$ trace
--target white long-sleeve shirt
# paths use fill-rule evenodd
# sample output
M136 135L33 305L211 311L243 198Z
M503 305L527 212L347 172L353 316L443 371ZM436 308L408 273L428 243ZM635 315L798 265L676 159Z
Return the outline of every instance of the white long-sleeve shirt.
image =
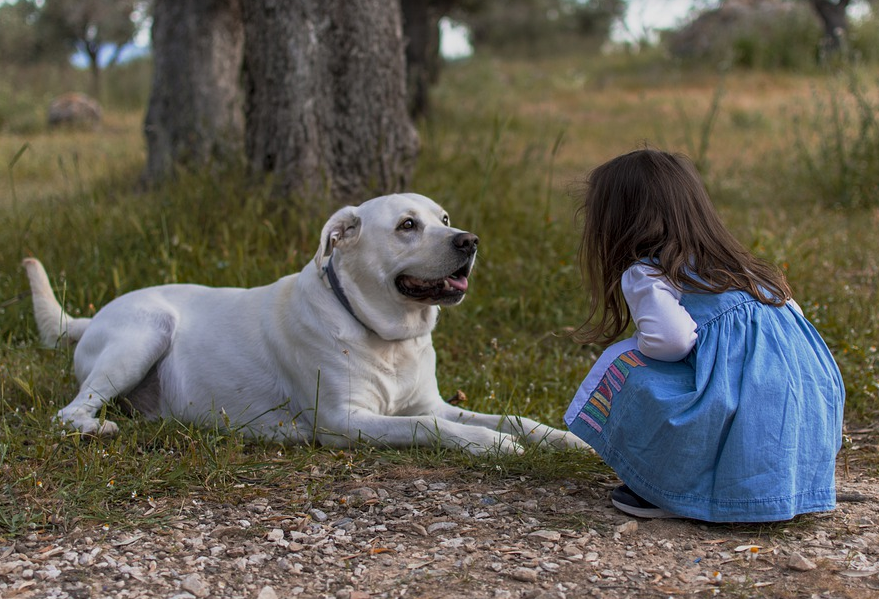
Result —
M697 325L680 303L681 291L677 289L663 276L654 276L661 271L651 265L639 263L629 268L623 275L621 284L623 293L636 327L635 339L639 350L648 357L663 361L679 361L686 357L694 346L697 338L696 329ZM794 299L789 299L786 303L801 315L803 311Z
M621 283L623 293L636 327L635 338L639 349L644 355L657 360L673 362L681 360L687 356L694 346L697 338L695 322L680 303L681 291L672 286L665 277L655 276L659 271L654 267L641 262L629 268L623 275Z

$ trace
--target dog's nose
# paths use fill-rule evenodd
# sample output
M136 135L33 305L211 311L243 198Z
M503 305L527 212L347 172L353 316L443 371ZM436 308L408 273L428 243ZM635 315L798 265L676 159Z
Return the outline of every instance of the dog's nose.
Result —
M455 235L453 239L453 243L456 248L468 253L472 253L476 251L476 247L479 242L479 238L474 234L467 232L463 232Z

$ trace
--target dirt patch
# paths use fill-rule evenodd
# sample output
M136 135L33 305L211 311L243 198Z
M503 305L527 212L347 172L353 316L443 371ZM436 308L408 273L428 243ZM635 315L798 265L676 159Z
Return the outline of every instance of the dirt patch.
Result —
M167 516L161 525L121 529L97 525L75 526L66 534L36 531L16 541L0 541L0 597L88 598L93 597L231 597L270 599L277 597L364 599L371 597L449 597L548 599L589 596L606 597L732 596L737 597L879 597L879 535L876 528L879 480L851 473L839 481L840 505L833 513L803 516L787 523L764 525L715 525L683 520L634 520L613 509L607 497L614 479L590 483L566 481L541 482L522 477L498 480L458 469L427 470L411 467L390 467L377 474L324 485L318 496L304 502L260 490L238 506L190 497L182 505L151 501L146 509ZM308 496L309 481L303 480L300 492Z

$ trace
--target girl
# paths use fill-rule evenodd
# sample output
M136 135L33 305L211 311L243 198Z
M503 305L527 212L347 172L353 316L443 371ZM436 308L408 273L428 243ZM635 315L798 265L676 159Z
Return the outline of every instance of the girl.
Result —
M723 226L692 163L685 157L645 148L616 158L591 172L581 210L586 219L580 249L581 270L591 294L589 316L576 335L580 342L612 342L634 321L635 336L610 346L600 357L578 390L565 418L570 429L590 444L626 484L612 491L612 504L623 512L640 517L684 517L717 522L787 520L801 513L831 510L835 507L834 459L840 446L844 392L840 371L826 346L793 299L782 272L749 254Z

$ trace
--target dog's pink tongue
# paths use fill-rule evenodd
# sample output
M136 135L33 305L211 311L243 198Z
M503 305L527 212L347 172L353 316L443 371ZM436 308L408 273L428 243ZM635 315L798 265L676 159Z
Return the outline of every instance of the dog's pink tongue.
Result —
M468 280L466 276L461 276L456 278L448 277L446 280L449 286L462 292L466 292L468 288Z

